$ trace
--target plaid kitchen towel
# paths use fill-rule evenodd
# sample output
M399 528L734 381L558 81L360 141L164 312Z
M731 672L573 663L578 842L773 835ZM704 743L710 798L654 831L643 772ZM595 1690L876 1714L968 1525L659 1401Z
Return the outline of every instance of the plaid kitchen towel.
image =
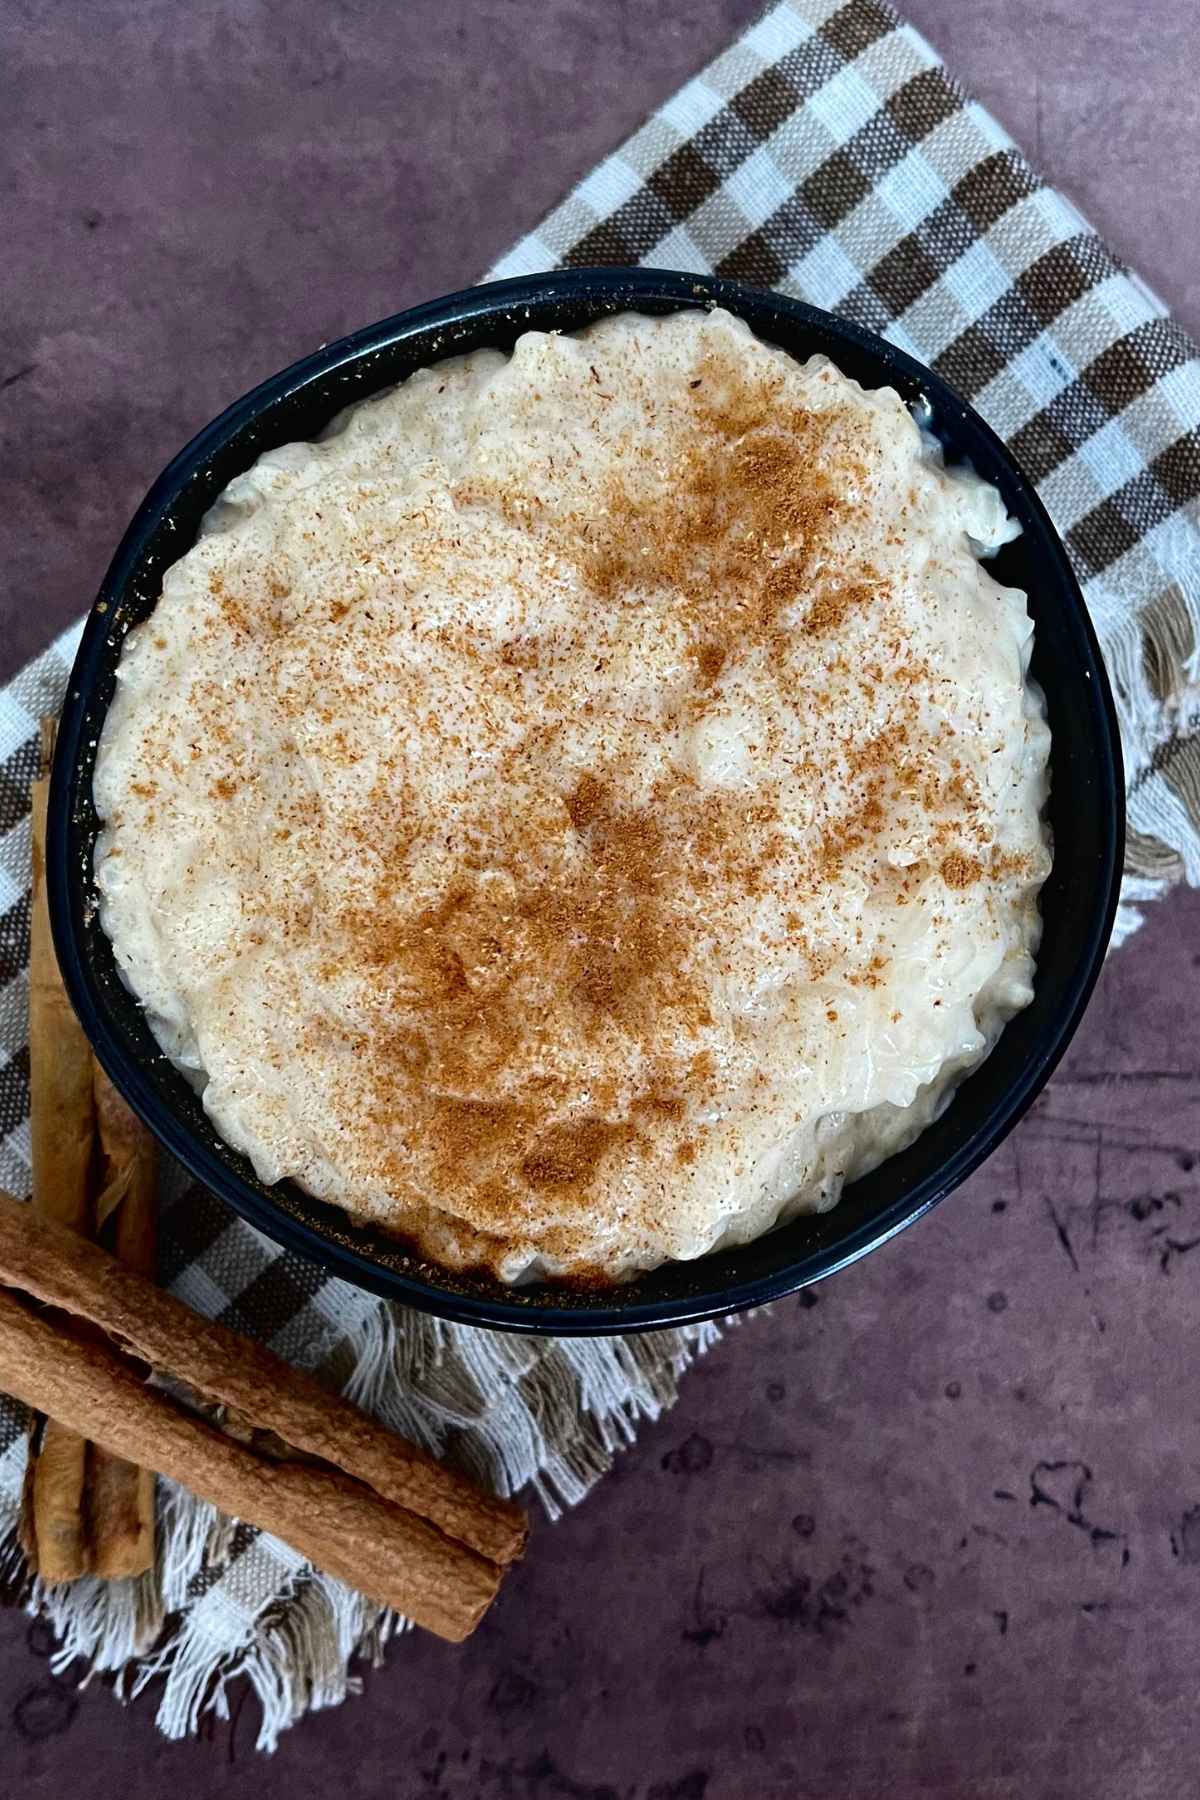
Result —
M975 403L1031 473L1072 554L1113 675L1125 746L1131 827L1119 936L1136 926L1139 905L1179 879L1200 880L1200 353L1145 287L1100 241L1063 196L1044 185L996 123L960 90L921 38L877 0L784 0L588 178L492 272L507 276L564 263L637 262L744 278L848 315L932 365ZM669 1405L685 1364L717 1336L711 1329L597 1343L526 1343L393 1311L272 1245L170 1172L163 1187L163 1280L192 1305L331 1375L397 1428L458 1459L505 1492L532 1485L551 1513L585 1495L639 1423ZM62 1635L64 1662L77 1653L117 1676L126 1695L163 1676L159 1721L172 1736L192 1728L205 1708L222 1713L228 1676L246 1673L263 1701L262 1745L310 1707L335 1703L353 1689L353 1655L377 1653L398 1622L313 1570L284 1545L217 1516L183 1492L160 1482L160 1566L152 1579L32 1594ZM28 906L28 799L38 716L59 706L76 633L68 633L0 697L0 1185L29 1190L25 1010ZM24 1454L23 1420L11 1406L0 1415L0 1523L11 1553Z

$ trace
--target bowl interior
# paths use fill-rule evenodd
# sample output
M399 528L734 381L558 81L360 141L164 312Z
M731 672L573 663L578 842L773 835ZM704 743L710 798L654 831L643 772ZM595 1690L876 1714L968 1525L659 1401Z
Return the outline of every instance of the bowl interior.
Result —
M71 996L103 1065L140 1115L194 1174L272 1237L366 1287L452 1318L510 1329L574 1334L633 1330L714 1316L771 1299L830 1272L891 1236L956 1186L1011 1128L1044 1083L1075 1028L1102 961L1116 902L1123 828L1123 792L1112 702L1095 638L1067 559L1035 495L992 432L944 383L902 353L845 322L779 296L690 275L613 268L495 283L415 309L328 346L259 387L206 428L164 471L131 524L93 609L71 680L53 774L48 831L49 900L59 956ZM749 1245L691 1263L668 1265L613 1293L575 1294L544 1286L512 1290L483 1275L451 1275L286 1184L269 1189L215 1133L191 1087L161 1055L117 969L97 920L91 876L96 821L91 772L124 632L153 609L165 569L189 549L204 513L227 483L270 447L316 436L336 412L431 363L483 346L508 349L526 329L574 329L627 307L652 314L717 303L740 315L757 334L801 358L823 351L865 387L894 386L907 401L924 400L949 462L968 461L997 488L1024 531L989 564L998 581L1026 590L1036 627L1032 672L1045 691L1053 744L1049 814L1056 856L1041 898L1044 928L1033 1003L1009 1024L993 1054L961 1085L946 1113L911 1146L850 1186L835 1211L782 1227Z

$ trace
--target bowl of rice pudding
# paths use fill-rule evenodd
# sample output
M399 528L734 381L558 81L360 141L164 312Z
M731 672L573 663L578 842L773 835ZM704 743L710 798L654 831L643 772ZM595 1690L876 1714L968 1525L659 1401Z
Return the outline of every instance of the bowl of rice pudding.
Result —
M417 308L321 350L231 407L169 465L130 526L87 625L58 741L48 836L51 911L66 982L101 1061L134 1107L193 1175L280 1242L377 1292L466 1323L567 1334L639 1329L715 1316L796 1290L884 1241L964 1180L1029 1106L1075 1030L1103 957L1118 895L1123 816L1119 744L1100 653L1069 564L1032 489L990 429L929 370L854 326L779 296L688 275L614 268L518 278Z

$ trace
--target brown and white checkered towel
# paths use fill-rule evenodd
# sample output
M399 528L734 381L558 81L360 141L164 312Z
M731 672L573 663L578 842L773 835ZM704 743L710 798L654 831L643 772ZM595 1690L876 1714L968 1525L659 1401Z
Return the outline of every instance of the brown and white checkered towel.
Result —
M921 38L876 0L783 0L594 172L492 273L517 274L560 264L635 262L730 276L797 295L877 330L942 373L982 411L1033 477L1073 557L1114 678L1128 764L1130 835L1120 935L1137 925L1137 906L1180 878L1200 882L1200 352L1062 196L1044 185L996 123L959 89ZM585 1495L641 1421L670 1404L681 1369L718 1334L709 1328L597 1343L529 1343L395 1312L268 1243L205 1194L167 1175L161 1278L192 1305L268 1342L289 1359L340 1374L353 1396L408 1433L455 1456L506 1492L532 1484L551 1513ZM192 1728L205 1707L222 1711L225 1679L245 1672L262 1698L264 1747L308 1708L344 1698L354 1652L376 1653L397 1622L308 1567L284 1545L226 1520L162 1483L161 1568L143 1581L32 1594L63 1635L64 1650L120 1674L124 1694L164 1675L159 1722L173 1736ZM77 632L68 633L0 696L0 1186L29 1190L25 979L28 913L28 799L38 716L59 706ZM11 1548L24 1456L22 1417L0 1406L0 1528Z

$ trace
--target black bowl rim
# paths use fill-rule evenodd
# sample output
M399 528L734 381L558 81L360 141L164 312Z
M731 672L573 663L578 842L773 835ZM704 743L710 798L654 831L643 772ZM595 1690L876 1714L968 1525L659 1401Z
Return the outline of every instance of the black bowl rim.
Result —
M55 945L68 993L102 1066L133 1108L180 1164L250 1223L283 1246L369 1291L455 1322L515 1332L571 1336L606 1335L695 1324L768 1303L842 1269L922 1217L979 1166L1027 1111L1053 1072L1076 1029L1100 972L1118 904L1125 817L1119 726L1100 648L1071 564L1040 499L1002 441L942 378L900 349L855 324L792 298L732 281L679 271L599 266L525 276L476 286L415 306L323 346L257 385L208 424L168 463L139 507L119 544L87 620L70 679L52 769L47 824L47 896ZM882 370L922 386L939 412L956 411L984 438L1042 528L1055 589L1071 608L1088 654L1096 701L1099 801L1109 822L1090 920L1066 1003L1048 1024L1045 1038L984 1121L951 1158L855 1228L768 1273L707 1292L625 1304L607 1293L599 1304L512 1301L452 1291L381 1265L347 1244L335 1242L254 1190L199 1140L160 1097L141 1066L120 1045L83 948L82 907L74 904L70 860L87 698L100 670L113 612L150 539L192 477L227 441L273 405L321 378L432 327L459 325L483 317L511 315L523 305L589 297L600 291L633 308L664 302L667 309L771 303L781 315L872 356Z

